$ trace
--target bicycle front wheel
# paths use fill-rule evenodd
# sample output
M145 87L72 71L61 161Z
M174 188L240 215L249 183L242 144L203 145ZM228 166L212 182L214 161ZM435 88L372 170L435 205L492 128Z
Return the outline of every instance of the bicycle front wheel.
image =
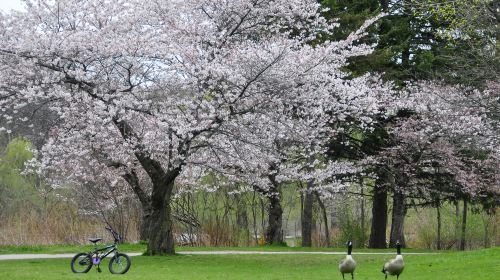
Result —
M131 265L131 262L129 257L125 254L121 253L116 253L111 259L109 263L109 269L111 273L116 274L125 274L129 269Z
M91 255L87 253L80 253L76 255L72 258L71 265L71 270L75 273L87 273L91 268L93 264L92 261Z

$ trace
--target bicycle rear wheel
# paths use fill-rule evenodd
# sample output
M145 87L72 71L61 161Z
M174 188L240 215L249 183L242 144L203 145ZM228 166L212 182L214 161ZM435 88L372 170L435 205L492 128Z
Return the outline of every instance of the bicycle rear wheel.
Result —
M131 262L129 257L125 254L121 253L117 253L116 255L112 257L109 263L109 269L111 273L116 274L125 274L129 269L131 265Z
M91 268L93 264L92 261L91 255L87 253L78 253L78 254L74 256L71 262L71 270L75 273L87 273Z

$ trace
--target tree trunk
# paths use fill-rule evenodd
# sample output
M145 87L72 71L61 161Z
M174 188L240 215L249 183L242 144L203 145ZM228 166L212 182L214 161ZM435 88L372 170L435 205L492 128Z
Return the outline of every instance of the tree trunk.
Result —
M301 228L302 232L302 247L311 247L312 243L313 211L313 199L312 188L315 180L309 180L307 183L307 187L304 196L303 216Z
M161 163L157 161L144 151L144 147L139 144L133 148L136 148L135 155L144 170L148 175L151 180L153 188L150 202L151 206L151 218L149 231L148 246L146 253L148 255L154 255L175 254L174 243L173 226L170 202L175 180L180 173L183 163L180 164L175 167L169 164L168 168L164 168ZM115 118L113 122L122 136L126 140L133 140L140 139L134 132L133 128L124 120L120 120Z
M409 66L410 62L410 51L409 46L407 46L403 49L402 54L402 65L406 70Z
M146 253L148 255L156 255L175 254L174 243L173 230L173 226L171 214L170 197L168 197L162 202L158 202L157 206L153 207L151 227L150 228L149 241Z
M360 184L361 190L360 188L361 198L360 212L361 218L360 216L361 232L361 247L364 247L366 242L366 238L365 219L365 204L364 189L362 179L360 180Z
M389 5L389 0L381 0L380 2L381 8L382 6L382 11L387 12Z
M331 247L330 236L329 230L328 217L325 205L324 204L321 200L320 196L318 192L315 192L318 203L322 212L324 223L325 229L324 227L325 235L326 247Z
M140 224L139 232L139 236L140 240L148 240L149 236L150 227L151 227L152 214L152 210L149 205L146 207L142 206L142 214Z
M492 246L494 247L499 245L498 241L499 236L498 233L498 225L497 218L497 214L493 214L495 215L493 222L493 234L492 236L494 237Z
M441 233L442 221L441 216L440 205L439 200L436 204L437 214L437 250L441 250L442 249L441 238Z
M377 185L374 189L372 209L372 219L370 237L369 244L369 248L386 248L386 239L387 217L387 191L385 187L381 185Z
M459 249L460 239L460 222L461 224L460 217L460 210L458 201L456 201L454 202L455 206L455 245L456 243L455 247L458 249Z
M262 197L260 197L261 215L261 231L262 233L266 233L267 232L265 220L266 210L266 206ZM264 237L263 243L265 243L265 234Z
M174 181L170 181L168 184L159 186L154 186L151 205L152 211L148 247L146 253L148 255L156 255L175 254L174 244L173 225L170 200L171 200L171 195L174 185Z
M255 199L257 190L252 193L252 202L251 206L252 214L253 228L253 232L255 244L257 244L258 246L259 241L258 237L257 218L257 204Z
M406 213L406 208L404 195L402 190L395 190L393 198L393 203L392 218L390 240L390 247L395 248L398 240L402 247L406 247L405 243L404 230L404 221Z
M466 244L466 232L467 214L467 210L468 206L467 199L464 199L463 204L463 211L462 222L461 239L460 246L460 250L465 250Z
M268 223L268 227L266 231L266 235L265 240L267 245L275 244L276 245L283 244L282 223L282 217L283 211L281 207L279 193L275 193L270 195L269 200L269 209L268 218L269 222Z
M265 242L268 246L274 244L279 245L283 244L283 240L282 225L283 221L282 219L283 211L281 206L280 195L279 183L277 182L275 177L277 173L271 172L268 176L270 183L270 190L264 190L256 186L255 189L264 195L268 197L269 201L268 214L268 225L265 231ZM272 172L276 170L274 166L271 166L270 169Z

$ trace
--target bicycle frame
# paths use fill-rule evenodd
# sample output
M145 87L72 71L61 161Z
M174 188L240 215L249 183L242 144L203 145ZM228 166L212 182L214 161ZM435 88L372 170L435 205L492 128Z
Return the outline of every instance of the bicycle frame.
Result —
M97 248L97 244L95 244L95 246L94 250L89 253L92 257L93 259L94 255L98 255L99 259L99 261L96 265L100 264L100 261L105 258L109 255L114 252L118 252L118 250L117 243L121 240L121 236L109 226L105 228L113 235L114 239L114 243L105 247L101 248ZM109 248L110 250L102 254L99 254L99 252L108 250ZM93 263L94 265L97 263Z
M103 259L112 253L118 251L116 244L115 244L100 248L96 248L92 251L90 253L91 257L92 256L102 251L106 251L106 250L110 249L110 250L101 255L102 254L99 254L99 258L102 260Z

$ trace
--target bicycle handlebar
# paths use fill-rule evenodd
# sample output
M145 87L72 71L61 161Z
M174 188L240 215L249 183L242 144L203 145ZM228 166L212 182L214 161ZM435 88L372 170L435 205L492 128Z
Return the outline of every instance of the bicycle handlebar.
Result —
M122 237L114 230L110 226L106 226L105 229L109 231L110 231L110 232L113 236L115 240L115 242L120 242L122 241Z

